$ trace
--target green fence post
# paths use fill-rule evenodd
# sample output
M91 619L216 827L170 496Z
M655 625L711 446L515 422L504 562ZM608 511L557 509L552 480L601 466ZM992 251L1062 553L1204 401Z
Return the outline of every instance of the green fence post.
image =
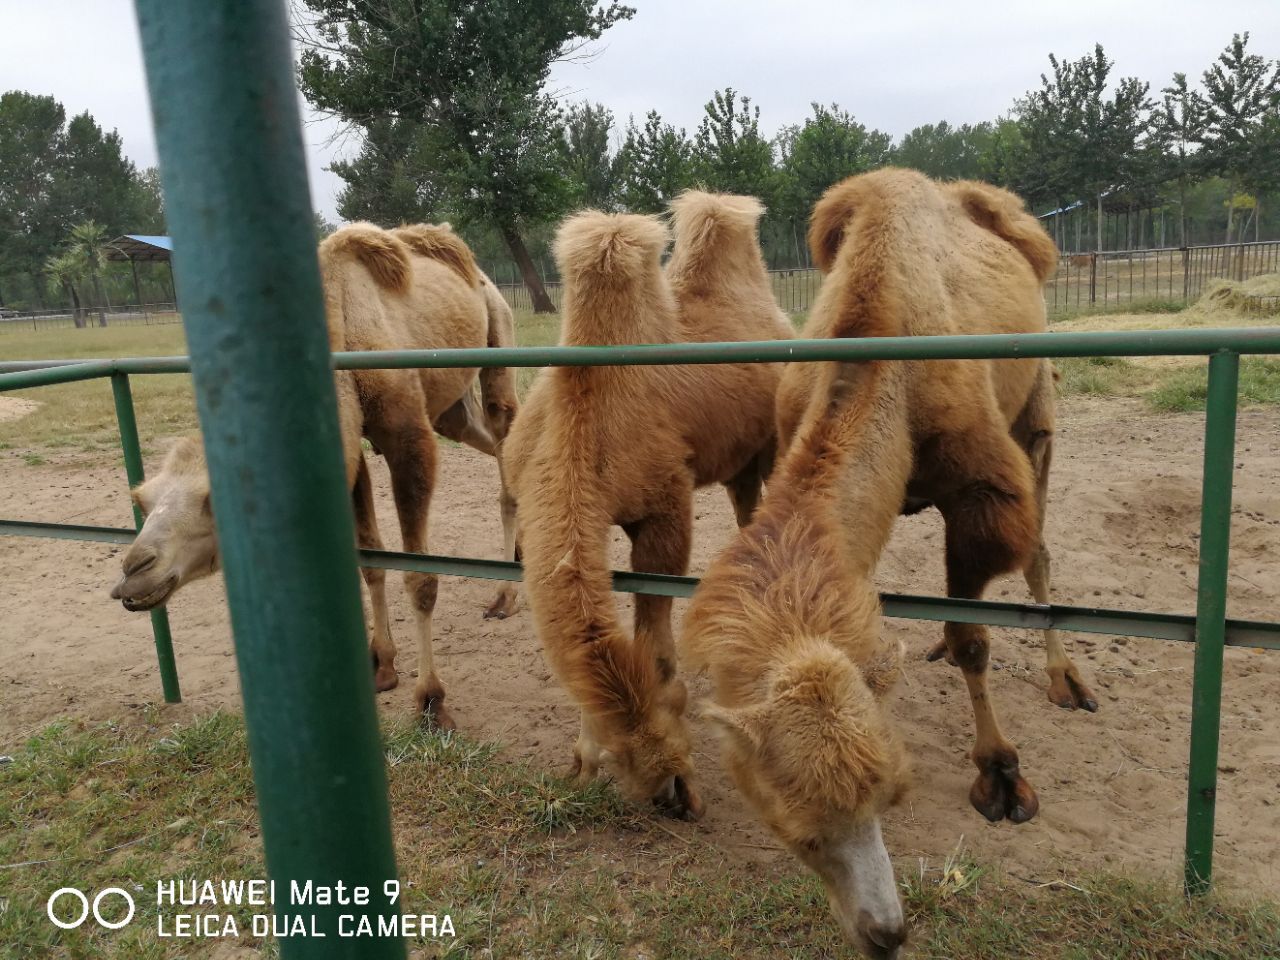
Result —
M213 3L206 0L136 0L169 224L231 617L268 871L277 886L276 916L305 916L321 936L279 938L284 960L335 958L404 959L404 939L397 937L341 937L342 914L373 923L398 915L383 885L396 877L386 781L360 598L350 494L346 483L285 5L282 0ZM370 888L369 905L296 905L289 896L292 883Z
M1213 354L1209 359L1204 455L1200 544L1186 833L1185 885L1189 894L1207 892L1211 881L1219 740L1228 565L1239 364L1239 354L1225 351Z
M112 373L111 381L127 479L131 489L144 480L144 471L139 437L128 374ZM163 606L150 610L151 620L165 702L181 703L181 695L167 611ZM144 518L136 502L133 507L135 528L141 530Z

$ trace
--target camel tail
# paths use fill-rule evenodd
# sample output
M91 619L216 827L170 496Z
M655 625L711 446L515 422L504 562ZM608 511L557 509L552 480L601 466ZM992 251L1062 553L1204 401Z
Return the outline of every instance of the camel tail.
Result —
M472 289L481 285L481 274L472 252L465 242L448 225L414 224L400 226L391 232L417 255L437 261L453 269Z
M1054 271L1057 261L1057 248L1038 220L1030 215L1019 198L1006 190L983 183L971 181L960 181L950 187L971 220L979 226L995 234L1018 250L1031 265L1038 279L1044 283Z
M332 268L344 262L352 262L361 264L379 286L394 293L404 293L408 289L411 271L408 247L391 233L368 223L355 223L337 230L322 242L319 249L321 264L326 273L332 273Z
M478 378L487 421L499 444L504 440L519 407L515 368L502 366L481 369ZM515 328L513 312L496 286L481 271L479 275L481 288L485 301L488 321L487 346L494 348L508 348L516 346Z
M670 338L666 326L675 307L663 298L660 257L669 239L665 225L655 217L629 214L610 214L588 210L566 220L558 231L554 247L565 290L561 342L566 345L603 345L664 340Z
M759 255L755 238L758 221L765 212L765 206L755 197L688 190L683 192L671 202L674 243L670 272L682 276L696 275L706 270L721 253L727 244L746 242Z

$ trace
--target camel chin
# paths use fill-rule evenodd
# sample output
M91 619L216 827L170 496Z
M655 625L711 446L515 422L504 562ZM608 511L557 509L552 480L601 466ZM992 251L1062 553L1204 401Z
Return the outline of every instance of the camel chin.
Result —
M114 599L120 599L124 608L131 612L148 611L164 605L176 591L179 585L179 577L175 573L162 581L148 592L144 594L133 592L125 593L127 578L122 579L112 591L110 596Z

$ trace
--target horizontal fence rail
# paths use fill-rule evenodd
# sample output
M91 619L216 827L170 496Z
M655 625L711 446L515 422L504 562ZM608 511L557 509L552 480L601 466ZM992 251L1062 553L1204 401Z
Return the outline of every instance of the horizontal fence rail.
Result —
M1280 327L1123 331L714 343L687 343L592 347L500 348L334 353L331 365L338 370L367 369L601 366L854 360L934 360L1166 355L1205 356L1210 362L1196 615L889 594L882 595L883 611L887 617L972 623L1023 629L1055 629L1162 639L1196 644L1188 790L1185 883L1191 893L1206 890L1211 876L1223 647L1230 646L1280 650L1280 623L1230 619L1224 615L1238 365L1241 354L1280 354ZM112 379L125 454L129 461L132 412L127 376L189 373L189 359L178 356L109 359L8 361L0 364L0 392L102 378ZM362 566L511 581L522 579L520 564L479 559L361 550L358 559ZM127 544L135 534L126 528L0 520L0 536L28 536ZM617 571L612 576L615 591L688 598L699 583L695 578ZM167 699L177 699L177 672L166 662L167 624L156 623L157 646ZM129 470L131 483L142 476L140 458Z
M884 593L880 595L885 617L943 622L952 621L1022 629L1053 629L1194 643L1196 616L1052 604L1016 603ZM523 569L518 562L364 549L358 552L361 567L513 582L523 581ZM0 520L0 536L21 536L127 545L133 541L135 532L126 528ZM614 592L684 598L691 597L700 582L699 578L627 571L612 571ZM1231 619L1226 619L1226 646L1280 650L1280 623Z

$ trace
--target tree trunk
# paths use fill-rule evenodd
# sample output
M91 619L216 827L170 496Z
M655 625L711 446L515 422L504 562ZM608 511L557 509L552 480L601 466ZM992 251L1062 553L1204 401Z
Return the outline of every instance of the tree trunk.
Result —
M1260 225L1262 216L1261 191L1259 191L1255 197L1254 224L1254 242L1260 242Z
M556 313L556 308L547 293L531 257L517 229L512 225L500 225L500 232L521 272L524 283L530 293L534 313Z
M1186 212L1186 182L1185 177L1179 177L1179 230L1180 246L1184 247L1188 245L1187 235Z
M85 321L81 311L81 306L79 298L74 285L70 283L63 283L68 294L72 304L72 311L74 326L82 329L85 325Z
M1227 213L1227 217L1224 242L1230 244L1233 240L1232 232L1233 228L1234 195L1235 191L1235 180L1233 176L1228 182Z
M1104 242L1103 229L1104 231L1103 199L1101 191L1097 194L1097 236L1096 251L1101 252L1104 246Z

